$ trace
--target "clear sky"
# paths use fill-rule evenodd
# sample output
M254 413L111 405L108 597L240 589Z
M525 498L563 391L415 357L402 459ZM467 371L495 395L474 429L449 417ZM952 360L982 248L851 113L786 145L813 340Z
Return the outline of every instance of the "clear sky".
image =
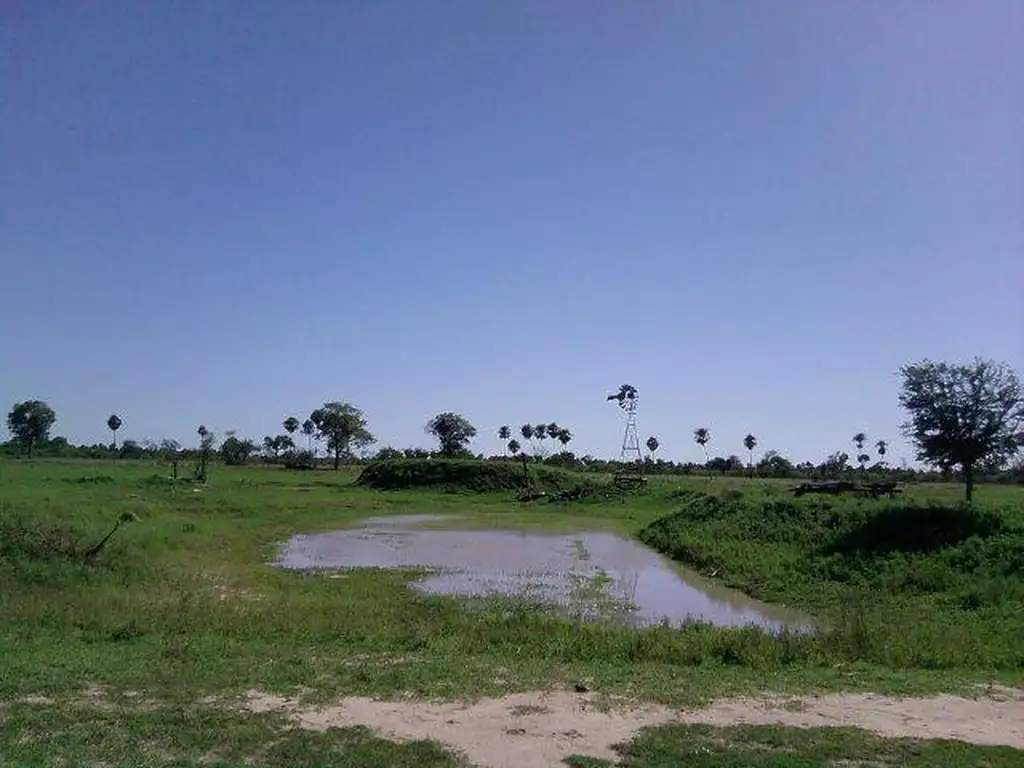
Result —
M556 420L574 431L576 452L617 456L623 419L603 397L627 381L640 391L640 431L660 437L664 458L699 460L691 430L707 425L713 454L741 453L746 432L797 461L847 449L855 431L893 441L892 460L911 454L899 438L898 366L912 360L993 357L1024 371L1024 8L1020 0L743 0L558 0L99 2L2 1L0 14L0 404L45 398L59 414L55 431L78 443L109 440L103 423L116 410L125 420L121 438L175 438L192 445L198 423L259 438L329 399L361 406L382 445L429 445L422 425L441 409L462 412L480 428L474 450L501 451L494 432L501 424Z

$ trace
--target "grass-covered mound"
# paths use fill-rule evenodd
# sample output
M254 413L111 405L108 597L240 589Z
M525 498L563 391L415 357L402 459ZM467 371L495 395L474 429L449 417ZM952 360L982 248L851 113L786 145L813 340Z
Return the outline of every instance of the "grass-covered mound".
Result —
M642 541L663 553L761 599L804 607L819 616L845 644L848 657L901 666L941 667L972 666L1024 668L1024 510L1019 506L986 508L846 500L785 500L762 497L746 498L735 492L723 499L694 492L683 496L681 510L653 522L638 535Z
M576 475L561 469L537 466L528 466L529 483L521 462L427 459L394 459L373 463L365 468L356 481L358 485L379 490L396 490L418 488L431 488L456 491L488 492L495 491L519 491L530 488L551 493L565 491L580 486L582 479Z

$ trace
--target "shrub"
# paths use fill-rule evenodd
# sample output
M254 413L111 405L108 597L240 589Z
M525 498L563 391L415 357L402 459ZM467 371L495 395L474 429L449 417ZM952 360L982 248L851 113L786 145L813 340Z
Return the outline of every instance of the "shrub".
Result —
M470 460L419 459L393 459L371 464L364 469L356 481L358 485L381 490L394 490L427 487L458 491L487 492L520 490L527 484L522 464L515 462L490 462ZM531 484L537 489L557 492L575 487L579 484L577 476L565 471L549 467L535 466L528 469Z
M316 468L316 460L312 452L307 450L297 450L286 452L283 457L283 465L286 469L299 470L312 470Z

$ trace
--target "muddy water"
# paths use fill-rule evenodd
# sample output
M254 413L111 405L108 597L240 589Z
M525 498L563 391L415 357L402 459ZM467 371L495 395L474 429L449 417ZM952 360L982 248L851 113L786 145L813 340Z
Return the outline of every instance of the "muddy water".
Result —
M293 570L330 570L369 567L430 569L430 573L410 585L425 593L468 597L515 596L557 606L583 620L610 620L638 626L667 622L674 626L688 620L701 620L724 626L754 624L770 629L806 629L806 618L784 608L757 602L736 591L725 589L671 563L637 542L606 532L586 531L562 535L525 531L454 529L435 530L421 526L436 522L452 523L439 516L410 515L368 519L357 529L294 536L282 549L276 565Z

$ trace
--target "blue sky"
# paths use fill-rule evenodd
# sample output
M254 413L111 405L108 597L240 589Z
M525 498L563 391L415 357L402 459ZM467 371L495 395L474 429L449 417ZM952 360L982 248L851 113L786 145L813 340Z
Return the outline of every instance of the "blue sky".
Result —
M576 452L617 456L623 420L603 396L627 381L640 390L640 431L659 436L666 459L699 459L691 430L709 426L713 453L740 453L746 432L797 460L819 460L859 432L893 441L893 460L912 455L899 438L898 367L909 360L993 357L1024 371L1024 5L1016 0L656 2L488 1L65 3L11 0L0 5L0 371L0 404L41 397L58 410L57 432L76 442L106 440L104 421L115 410L126 420L121 437L193 440L198 423L259 438L328 399L343 399L363 408L381 444L428 445L422 426L438 410L462 411L480 428L475 450L500 451L494 432L501 424L554 419L574 431Z

